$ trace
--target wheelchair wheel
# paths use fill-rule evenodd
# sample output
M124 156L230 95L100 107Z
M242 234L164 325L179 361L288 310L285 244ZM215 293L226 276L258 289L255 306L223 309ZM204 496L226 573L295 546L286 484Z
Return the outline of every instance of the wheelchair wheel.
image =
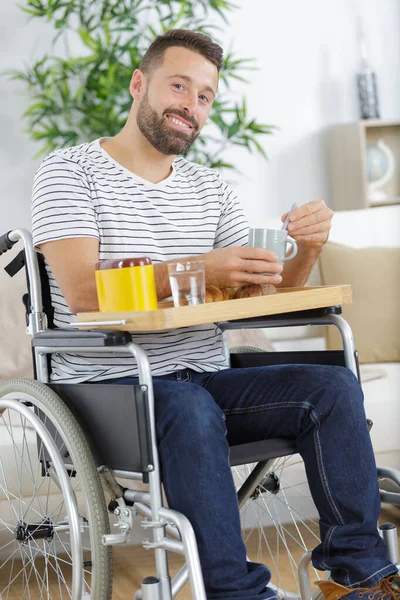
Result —
M300 456L296 454L288 457L279 458L269 462L268 467L258 484L254 486L250 495L240 508L241 514L242 533L246 546L249 560L266 564L272 572L271 587L275 587L278 598L294 600L300 599L300 589L298 573L298 564L302 556L308 551L313 549L320 541L319 536L318 515L309 490L305 473L304 464ZM254 464L234 468L233 473L238 490L254 468ZM324 578L324 573L318 572L311 567L309 573L314 599L320 595L319 589L312 583Z
M102 545L102 536L109 532L109 520L103 492L93 455L80 426L65 404L50 388L36 381L19 379L10 381L0 386L0 599L76 599L72 587L73 576L82 580L82 599L110 600L112 589L111 548ZM78 523L72 524L69 519L68 491L74 500ZM51 458L48 449L47 432L54 441L53 448L61 458L61 462ZM83 553L77 554L74 539L81 543ZM77 531L77 539L72 535Z

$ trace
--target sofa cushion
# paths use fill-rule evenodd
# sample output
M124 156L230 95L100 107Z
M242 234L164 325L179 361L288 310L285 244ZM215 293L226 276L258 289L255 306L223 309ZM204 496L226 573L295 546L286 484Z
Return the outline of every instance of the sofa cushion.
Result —
M350 283L353 291L353 304L343 306L343 315L351 327L361 363L392 362L400 362L400 313L398 309L400 296L400 248L353 248L339 244L327 243L320 257L319 263L322 282L325 285ZM342 347L340 335L335 327L326 327L327 349L337 349Z
M30 336L26 334L25 311L21 298L26 291L25 273L23 269L12 278L3 269L20 250L21 246L17 244L13 249L0 256L0 287L1 291L0 298L0 383L9 379L17 377L32 377L32 357L31 353Z
M261 350L271 352L275 350L275 349L271 342L268 338L267 329L239 329L235 330L226 330L226 337L229 349L235 348L236 349L242 347L251 347L258 348Z

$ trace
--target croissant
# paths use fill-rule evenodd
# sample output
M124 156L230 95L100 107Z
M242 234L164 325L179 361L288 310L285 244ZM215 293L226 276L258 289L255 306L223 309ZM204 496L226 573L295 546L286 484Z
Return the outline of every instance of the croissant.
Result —
M222 288L222 291L224 296L224 300L229 300L233 299L237 288L233 287L234 288Z
M221 288L214 286L211 285L206 287L206 289L205 302L208 303L222 301L225 299L224 294Z
M272 295L277 293L275 286L271 284L252 284L244 286L237 288L234 295L234 299L239 299L260 296Z

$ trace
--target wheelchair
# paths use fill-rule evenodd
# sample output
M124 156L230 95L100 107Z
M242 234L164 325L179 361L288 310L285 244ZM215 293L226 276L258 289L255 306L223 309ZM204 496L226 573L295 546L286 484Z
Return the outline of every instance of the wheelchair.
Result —
M175 597L189 580L192 599L206 599L195 537L191 524L185 516L164 505L156 442L153 391L150 367L146 354L123 329L124 321L104 323L112 330L78 330L73 327L58 329L53 325L49 285L42 257L34 252L30 232L19 228L0 236L0 255L22 239L24 248L6 269L11 276L25 265L28 291L24 298L28 330L32 337L34 379L14 379L0 386L0 425L11 441L11 450L0 458L0 490L6 499L7 511L0 516L0 598L58 598L110 600L112 592L112 546L127 543L138 522L150 534L141 543L144 548L154 552L155 573L144 578L134 600L169 600ZM319 542L317 520L308 515L309 492L302 479L285 483L288 472L301 464L294 439L270 439L230 447L230 460L238 490L244 537L250 559L267 563L272 571L278 598L290 600L313 600L319 592L312 589L309 575L311 548ZM242 319L218 324L221 329L284 327L298 325L336 325L342 334L343 351L303 352L263 352L253 348L240 348L230 354L231 368L282 363L336 364L348 367L359 378L357 356L350 328L341 315L341 307L335 306L260 318ZM127 352L138 364L139 384L134 387L109 384L71 384L51 383L49 358L52 354L75 351L89 354ZM382 490L382 500L400 505L400 473L393 469L383 469L377 476L393 482L396 491ZM381 534L386 540L390 561L399 563L396 528L390 524L384 524ZM279 551L283 548L287 551L287 565L292 581L289 585L280 575ZM172 552L181 555L184 563L174 577L170 578L168 560ZM299 488L300 504L295 506L291 492Z

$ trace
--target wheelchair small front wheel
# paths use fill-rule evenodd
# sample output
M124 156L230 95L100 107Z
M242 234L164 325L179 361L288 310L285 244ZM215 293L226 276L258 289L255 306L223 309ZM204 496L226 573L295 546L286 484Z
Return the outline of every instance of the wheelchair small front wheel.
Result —
M112 572L111 549L102 544L102 535L109 533L109 518L100 479L91 449L77 420L62 400L48 386L32 380L15 379L0 386L0 437L1 441L0 470L0 598L75 598L73 594L73 577L80 577L82 582L82 596L98 600L110 600L112 591ZM61 461L52 459L48 451L47 432L51 436ZM70 523L69 499L73 494L77 523ZM77 557L74 531L83 550Z

